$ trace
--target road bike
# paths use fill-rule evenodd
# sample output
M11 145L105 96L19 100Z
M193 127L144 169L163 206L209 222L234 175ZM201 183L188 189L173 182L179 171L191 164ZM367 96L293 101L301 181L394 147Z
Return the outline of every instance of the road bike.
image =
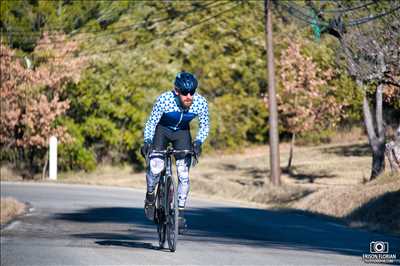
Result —
M172 174L172 155L183 155L185 156L190 155L193 160L193 166L197 164L197 159L194 152L191 150L175 150L171 147L169 147L165 150L157 151L155 150L151 152L151 157L156 157L164 159L164 167L160 173L156 193L154 219L154 221L157 226L157 230L159 239L159 247L162 249L167 238L169 250L173 252L176 250L178 234L179 234L179 227L178 216L179 218L178 202L177 183ZM150 157L146 160L149 161Z

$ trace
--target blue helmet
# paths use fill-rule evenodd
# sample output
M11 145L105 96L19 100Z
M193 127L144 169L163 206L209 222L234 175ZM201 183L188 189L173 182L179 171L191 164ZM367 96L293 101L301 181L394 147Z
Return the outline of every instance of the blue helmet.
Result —
M194 75L188 72L179 72L176 76L174 84L175 86L180 92L181 93L186 96L189 92L192 96L194 94L196 89L198 85L198 81Z

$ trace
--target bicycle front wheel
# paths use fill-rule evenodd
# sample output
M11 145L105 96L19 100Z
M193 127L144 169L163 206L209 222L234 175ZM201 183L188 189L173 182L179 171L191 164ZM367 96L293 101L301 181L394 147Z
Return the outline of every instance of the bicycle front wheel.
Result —
M167 218L167 236L169 249L173 252L176 250L178 234L178 201L177 188L173 178L169 176L166 183L167 183L166 190L168 195L167 196L167 215L166 220Z
M161 249L165 246L164 245L166 238L166 219L164 209L164 193L160 187L158 187L156 198L156 217L157 229L159 240L159 246Z

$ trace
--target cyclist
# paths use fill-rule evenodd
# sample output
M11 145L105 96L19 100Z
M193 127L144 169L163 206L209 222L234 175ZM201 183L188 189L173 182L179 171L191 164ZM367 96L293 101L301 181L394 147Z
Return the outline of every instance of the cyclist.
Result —
M152 112L146 123L144 131L144 144L141 149L142 155L150 157L150 166L146 171L147 190L144 207L146 216L149 220L154 220L155 200L155 188L159 179L159 175L164 166L164 162L161 158L157 158L156 153L152 153L153 150L165 150L168 144L172 143L173 148L177 150L193 150L197 158L201 155L202 145L209 134L209 124L208 105L207 100L196 92L198 82L195 76L188 72L181 72L176 75L173 90L164 93L159 96L153 106ZM178 180L178 197L179 219L179 227L185 227L184 210L189 190L189 169L191 162L191 155L175 155ZM192 144L189 124L197 116L199 123L199 128L195 139Z

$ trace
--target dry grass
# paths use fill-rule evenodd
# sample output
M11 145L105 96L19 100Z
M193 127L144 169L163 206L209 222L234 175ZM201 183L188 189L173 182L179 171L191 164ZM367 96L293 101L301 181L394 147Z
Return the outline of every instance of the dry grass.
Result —
M332 136L330 138L331 142L334 143L343 143L341 144L348 143L352 143L361 141L365 140L365 129L360 127L353 127L350 129L343 129L337 132Z
M2 225L8 222L19 215L21 215L25 210L25 206L24 204L19 202L13 198L8 197L4 198L2 196L1 200L0 219L1 226Z
M3 181L11 180L16 181L21 181L23 180L22 176L19 175L8 166L6 165L1 165L0 170L0 180Z
M397 179L397 181L389 182L383 185L376 182L370 186L366 193L379 196L370 198L367 202L356 208L344 217L351 223L349 224L356 227L361 226L361 227L366 226L374 230L385 231L394 233L400 235L400 192L399 177L391 177ZM378 190L377 194L372 190Z
M90 173L82 172L75 172L61 173L59 176L59 182L68 183L75 183L93 185L98 185L115 186L126 187L145 188L146 184L145 179L143 173L134 172L132 168L128 166L119 167L115 167L103 165L104 166L99 166L96 170Z
M191 177L193 190L202 193L216 195L222 198L231 198L262 203L282 204L287 205L319 190L326 187L339 188L350 185L362 184L364 179L368 176L370 160L367 143L357 142L350 145L324 145L316 147L295 147L292 171L283 173L282 178L283 183L281 187L274 187L268 182L269 170L268 146L259 146L246 149L243 153L232 155L216 154L202 159L199 167L193 169ZM284 168L287 163L289 146L284 144L280 146L281 158L281 167Z

